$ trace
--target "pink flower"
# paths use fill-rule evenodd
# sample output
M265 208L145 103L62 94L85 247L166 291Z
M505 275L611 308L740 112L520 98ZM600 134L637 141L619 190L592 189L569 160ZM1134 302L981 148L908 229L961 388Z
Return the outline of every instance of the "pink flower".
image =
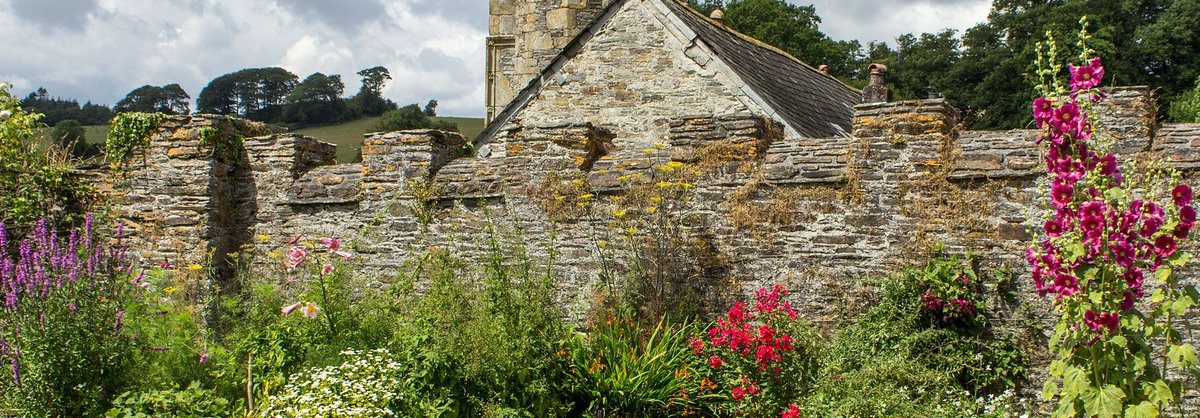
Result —
M306 250L302 247L294 247L287 253L287 259L285 262L285 266L288 272L295 270L300 264L302 264L307 255Z
M690 342L690 346L692 349L694 355L700 355L705 345L704 341L696 337L692 337Z
M732 389L731 394L732 398L736 401L741 401L745 396L745 390L741 387L736 387Z
M1156 238L1154 245L1156 254L1164 258L1171 256L1176 251L1177 245L1175 239L1169 235L1164 235Z
M1194 226L1196 221L1196 213L1194 209L1189 205L1180 207L1179 211L1180 223L1190 228Z
M1064 131L1070 130L1078 126L1081 113L1078 104L1071 102L1066 103L1056 111L1053 121L1057 128Z
M1175 204L1180 207L1190 205L1193 199L1193 190L1188 184L1181 184L1172 189L1172 197Z
M301 239L302 238L302 234L298 234L286 242L287 245L294 245L298 243Z
M800 411L798 407L794 404L789 404L788 408L781 413L781 418L799 418Z
M1062 208L1068 205L1073 199L1075 190L1073 186L1067 184L1055 182L1057 183L1052 188L1051 193L1052 203L1058 208Z
M1033 115L1039 128L1043 125L1043 123L1050 120L1054 115L1054 105L1052 101L1042 97L1038 97L1033 103Z
M1044 230L1049 237L1055 238L1059 237L1063 234L1064 230L1062 224L1055 220L1047 220L1044 225Z
M354 258L354 254L346 251L334 251L333 253L339 257L340 257L345 260L349 260Z
M206 353L202 353L199 358L199 362L202 364L206 363L210 358L210 354Z
M335 269L333 265L327 263L322 266L321 270L321 274L324 275L329 275L333 273Z
M281 312L286 316L302 306L303 302L298 301L293 304L281 307Z
M322 239L322 243L325 245L326 249L330 252L334 252L340 249L340 240L334 237L330 237Z
M171 264L169 261L164 259L164 262L160 264L160 268L163 269L170 269L172 265Z
M1073 65L1069 65L1071 76L1070 88L1074 91L1083 90L1093 88L1101 84L1105 71L1101 63L1100 57L1096 57L1090 61L1088 65L1077 67Z
M309 319L315 319L319 313L320 309L315 303L309 302L303 307L302 312L303 316Z

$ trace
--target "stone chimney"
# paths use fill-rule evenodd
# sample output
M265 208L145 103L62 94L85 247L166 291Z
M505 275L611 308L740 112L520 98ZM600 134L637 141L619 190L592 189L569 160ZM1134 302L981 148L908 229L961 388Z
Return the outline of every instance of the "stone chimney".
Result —
M818 67L818 70L822 73L826 75L831 75L829 66L825 64L823 64Z
M887 85L887 67L878 63L869 65L870 79L869 83L862 91L863 96L862 103L870 103L891 102L891 93Z
M719 8L717 8L710 14L710 18L718 22L723 24L723 20L725 15L723 11Z

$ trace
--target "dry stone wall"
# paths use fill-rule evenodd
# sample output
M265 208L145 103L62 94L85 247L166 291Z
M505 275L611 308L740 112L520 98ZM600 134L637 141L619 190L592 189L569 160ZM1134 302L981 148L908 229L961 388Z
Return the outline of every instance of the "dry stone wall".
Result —
M334 165L334 146L291 133L263 135L265 127L213 116L174 117L163 124L117 188L120 216L133 236L133 248L152 266L166 259L177 265L224 261L221 255L246 245L268 252L299 233L312 238L336 236L353 241L364 274L387 281L407 259L435 247L449 249L469 259L483 256L493 227L503 230L509 248L517 241L538 255L554 254L564 304L578 309L599 277L598 234L613 233L614 200L638 198L639 175L652 176L669 163L698 169L686 208L689 232L708 241L703 280L731 282L745 290L776 281L798 290L791 296L808 318L833 324L868 301L873 288L865 278L882 276L922 259L940 243L952 251L977 252L991 267L1013 267L1023 294L1030 294L1020 255L1029 241L1030 217L1037 215L1042 166L1033 131L962 131L956 111L941 99L862 105L856 108L852 138L789 138L774 122L750 112L670 117L659 146L630 150L619 127L572 118L556 124L512 125L490 157L467 156L463 136L431 130L371 134L364 139L362 164ZM1192 176L1200 165L1200 124L1153 125L1148 88L1113 90L1104 115L1125 133L1114 146L1136 159L1158 158ZM200 131L219 123L238 147L201 144ZM1027 309L1036 315L1048 313L1043 301L1032 300ZM585 211L577 205L586 193L590 203Z

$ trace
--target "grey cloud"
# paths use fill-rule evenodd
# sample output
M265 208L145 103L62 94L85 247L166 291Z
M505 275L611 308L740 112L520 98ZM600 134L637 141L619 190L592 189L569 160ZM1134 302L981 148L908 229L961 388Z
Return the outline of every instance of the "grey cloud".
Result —
M440 15L451 20L458 20L478 29L484 30L488 27L489 7L483 6L483 0L417 0L410 6L415 13L422 14L428 13Z
M277 0L277 4L298 16L323 22L333 28L348 33L356 32L360 27L368 23L385 19L387 15L384 5L378 0L341 0L337 1L323 0Z
M44 29L59 29L77 32L82 31L87 22L88 15L94 13L98 7L98 0L12 0L10 6L18 17L37 24Z

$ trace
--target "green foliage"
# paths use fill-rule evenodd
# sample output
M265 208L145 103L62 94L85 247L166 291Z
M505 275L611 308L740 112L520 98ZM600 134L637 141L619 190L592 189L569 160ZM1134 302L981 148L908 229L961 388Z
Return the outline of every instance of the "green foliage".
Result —
M144 85L133 90L114 106L114 112L119 113L137 112L148 113L159 113L175 115L187 115L190 111L190 102L191 98L178 83L161 86Z
M50 97L46 89L40 87L21 100L20 106L29 112L40 113L44 115L41 122L53 126L64 120L72 119L77 120L84 125L100 125L107 124L114 114L113 110L107 106L94 104L89 101L81 106L77 100L73 100L54 97Z
M593 417L616 416L714 416L719 403L725 399L702 373L702 360L689 354L688 339L696 330L688 323L674 325L661 320L648 330L627 314L618 314L596 324L586 336L576 335L568 339L561 354L567 357L568 363L563 384L568 395L576 404L572 414Z
M105 150L108 158L115 168L122 168L127 164L127 160L136 153L138 149L148 145L151 136L165 118L165 115L158 113L139 113L135 112L119 114L113 118L110 124L110 131L106 140Z
M823 355L823 379L815 396L809 400L811 410L830 410L830 416L891 416L872 412L883 402L905 410L934 411L939 404L990 395L995 396L1015 389L1025 374L1026 354L1012 337L990 329L986 322L947 322L929 315L921 297L928 291L930 282L947 282L957 279L963 260L954 257L931 260L925 268L908 270L899 276L884 281L882 298L851 325L839 331ZM916 412L914 416L951 416L952 409L939 413ZM983 300L976 287L970 298ZM944 274L940 279L929 279L931 273Z
M406 401L413 402L425 396L407 385L412 382L403 373L404 365L383 348L367 352L357 351L347 351L340 353L345 360L339 365L306 370L293 376L278 394L272 395L256 415L266 417L362 417L417 416L396 413Z
M315 73L307 77L287 94L282 117L284 122L297 126L329 124L341 121L347 114L346 102L340 97L345 88L340 75L325 75L321 73Z
M229 416L231 411L228 410L229 401L218 396L213 393L202 388L199 382L193 382L181 390L169 389L130 393L125 393L113 402L113 407L104 416L108 418L146 418L167 416L185 418L200 418Z
M1170 104L1169 115L1171 120L1176 122L1191 123L1200 123L1200 78L1197 78L1195 87L1190 91L1184 93Z
M411 104L392 111L390 111L384 114L374 129L380 132L419 129L433 129L458 132L458 126L453 123L435 119L425 114L418 104Z
M227 115L234 115L261 122L275 122L280 120L286 100L286 96L294 89L299 81L297 76L281 67L244 69L217 77L202 89L197 99L197 112Z
M68 156L54 145L49 151L41 149L33 140L35 133L44 127L39 122L41 115L24 111L15 98L10 95L8 85L0 84L0 160L0 221L8 223L11 232L18 236L40 218L49 217L57 221L75 221L92 203L91 186L73 175L73 166Z

